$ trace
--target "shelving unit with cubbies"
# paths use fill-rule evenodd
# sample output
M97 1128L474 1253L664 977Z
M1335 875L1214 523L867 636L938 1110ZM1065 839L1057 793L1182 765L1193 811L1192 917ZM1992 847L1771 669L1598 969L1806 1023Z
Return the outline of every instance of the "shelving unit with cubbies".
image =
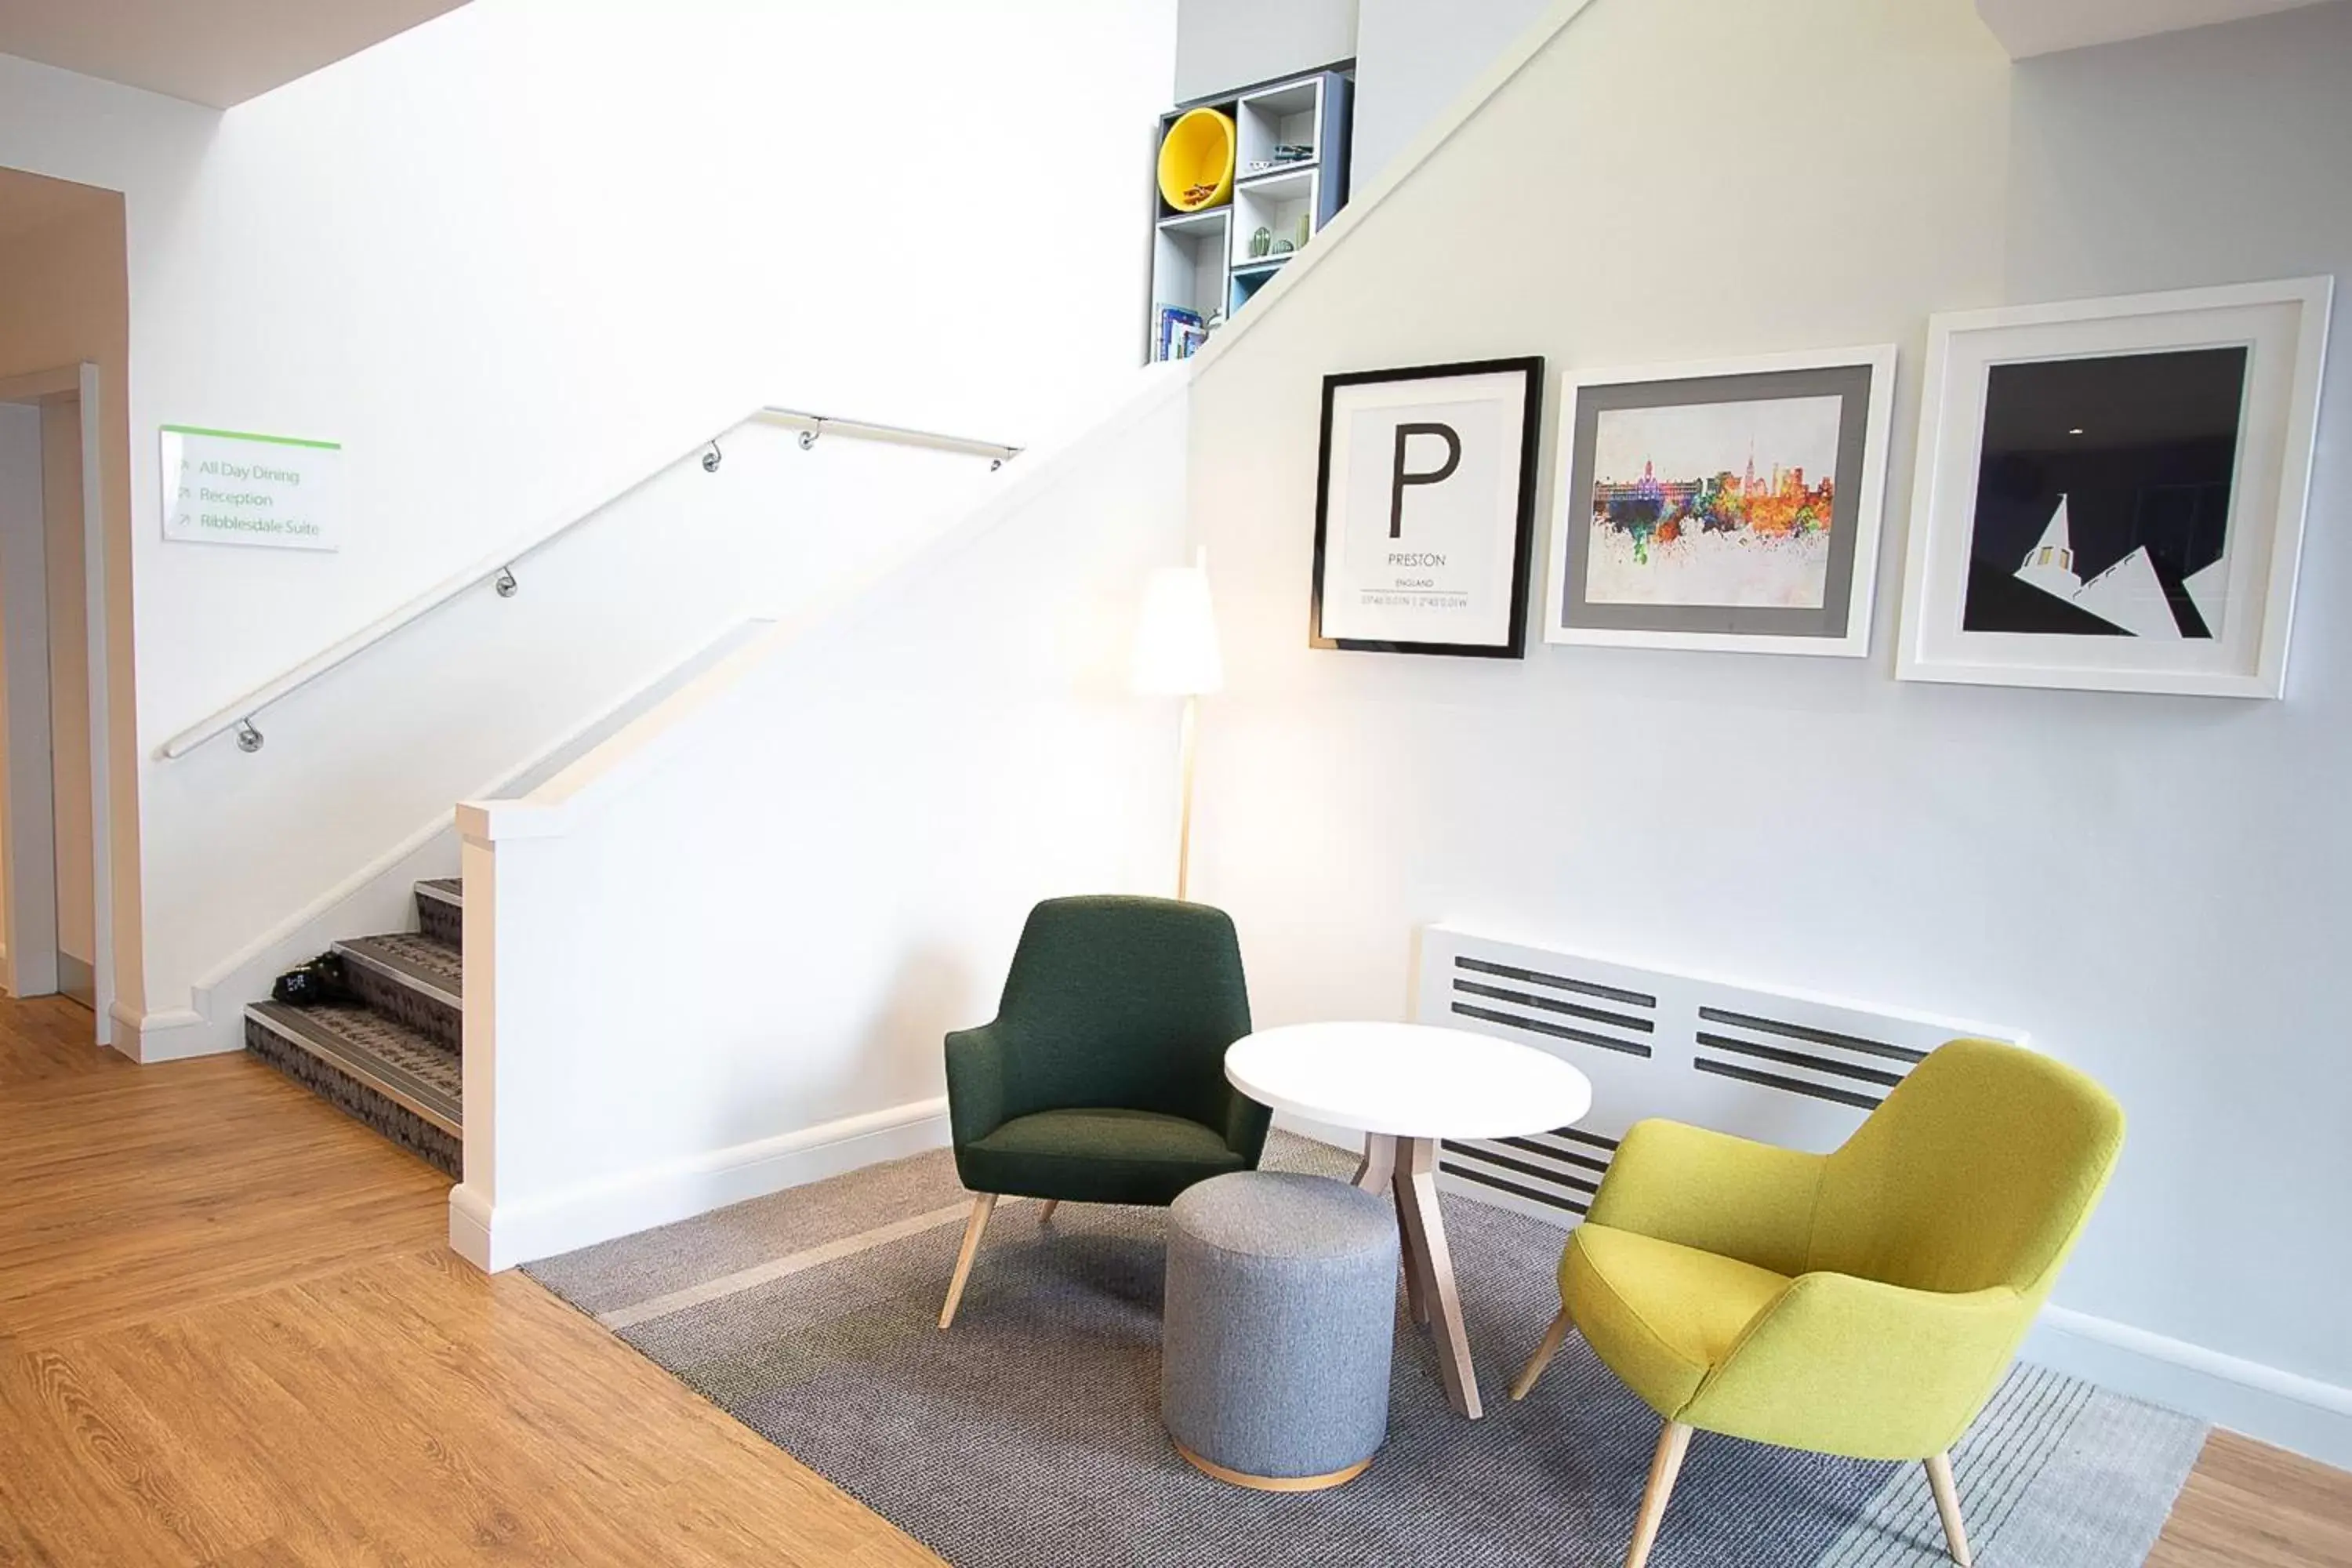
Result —
M1160 118L1160 140L1181 115L1201 106L1215 109L1234 121L1236 149L1235 174L1231 196L1213 206L1184 213L1171 205L1153 184L1156 218L1145 358L1184 357L1192 334L1171 330L1169 311L1189 312L1209 332L1229 319L1325 227L1347 200L1353 62L1176 106Z

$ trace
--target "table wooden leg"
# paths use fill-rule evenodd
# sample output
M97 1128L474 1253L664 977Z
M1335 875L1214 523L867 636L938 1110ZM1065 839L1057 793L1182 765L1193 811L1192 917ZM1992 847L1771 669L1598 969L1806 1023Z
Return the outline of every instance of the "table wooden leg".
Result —
M1402 1215L1404 1199L1402 1175L1397 1172L1398 1139L1390 1135L1367 1132L1365 1154L1354 1179L1355 1186L1376 1194L1391 1190ZM1409 1248L1403 1250L1402 1268L1411 1321L1419 1325L1428 1322L1428 1311L1422 1277L1412 1262L1412 1255Z
M1433 1139L1404 1140L1395 1181L1402 1243L1409 1277L1417 1265L1425 1291L1443 1382L1458 1413L1475 1420L1483 1412L1440 1211L1436 1184L1437 1144Z
M1424 1327L1431 1321L1432 1288L1425 1253L1412 1242L1404 1218L1408 1206L1415 1201L1410 1191L1410 1176L1401 1169L1392 1179L1392 1193L1403 1241L1401 1258L1411 1322Z

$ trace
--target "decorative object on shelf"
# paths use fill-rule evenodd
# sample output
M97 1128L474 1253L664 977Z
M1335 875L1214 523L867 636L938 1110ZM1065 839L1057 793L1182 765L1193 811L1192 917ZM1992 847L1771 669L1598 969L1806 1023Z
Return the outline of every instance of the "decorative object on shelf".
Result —
M1943 315L1932 318L1897 673L1904 679L2267 698L2281 697L2309 481L2333 279L2317 278Z
M1199 698L1223 688L1222 658L1202 548L1191 566L1157 568L1148 583L1133 649L1132 687L1140 695L1174 695L1184 697L1180 743L1180 779L1175 898L1187 898Z
M1180 354L1177 350L1188 333L1205 335L1206 324L1199 312L1184 307L1163 304L1159 307L1156 332L1155 358L1160 361L1189 356L1189 351Z
M1523 658L1543 375L1543 360L1530 357L1331 375L1324 379L1310 620L1310 643L1323 648L1504 658Z
M1195 212L1228 200L1234 183L1237 142L1234 121L1216 109L1203 107L1190 110L1179 118L1165 135L1160 150L1158 171L1159 188L1167 205L1180 213Z
M1278 256L1292 254L1295 248L1294 243L1287 238L1272 242L1271 254Z
M1308 242L1314 231L1314 226L1311 215L1302 213L1297 221L1294 244L1296 248L1303 249Z
M1314 161L1317 150L1310 144L1282 144L1272 149L1270 155L1251 159L1244 168L1244 177L1251 177L1297 164Z
M1249 253L1253 258L1262 258L1268 254L1273 237L1270 228L1261 226L1255 230L1250 237Z
M1545 637L1550 642L1860 657L1867 653L1896 354L1892 345L1570 375L1561 414Z

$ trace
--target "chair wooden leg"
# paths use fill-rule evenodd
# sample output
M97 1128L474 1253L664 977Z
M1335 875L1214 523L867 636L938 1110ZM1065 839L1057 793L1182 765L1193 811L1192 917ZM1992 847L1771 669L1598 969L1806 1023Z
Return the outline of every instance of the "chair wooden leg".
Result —
M939 1322L941 1331L949 1328L958 1309L977 1249L996 1200L996 1194L976 1194Z
M1516 1402L1523 1399L1532 1388L1562 1344L1570 1327L1570 1316L1564 1306L1549 1327L1533 1353L1510 1388L1510 1398Z
M1051 1220L1060 1200L1045 1200L1038 1215L1039 1223L1042 1225Z
M1925 1464L1952 1560L1962 1568L1970 1568L1972 1559L1965 1531L1949 1456L1948 1452L1929 1457Z
M1661 1432L1625 1563L1625 1568L1643 1568L1656 1540L1663 1518L1694 1429L1688 1426L1669 1421Z

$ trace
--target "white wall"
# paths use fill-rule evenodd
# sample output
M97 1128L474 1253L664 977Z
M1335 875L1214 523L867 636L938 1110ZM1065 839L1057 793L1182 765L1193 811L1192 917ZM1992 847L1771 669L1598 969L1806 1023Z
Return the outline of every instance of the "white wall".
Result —
M1353 107L1350 183L1355 192L1368 191L1427 127L1454 106L1496 60L1550 8L1549 0L1482 0L1467 6L1444 0L1360 0L1357 37L1358 69Z
M467 809L467 1182L452 1195L453 1245L487 1267L504 1267L944 1140L942 1035L990 1017L1022 919L1038 898L1078 891L1164 891L1171 881L1176 706L1127 691L1130 626L1149 568L1181 560L1185 427L1180 371L1162 371L1100 432L1064 454L1024 456L1003 498L945 529L882 585L803 615L522 801Z
M982 8L922 0L852 6L698 0L655 7L482 0L224 115L0 57L0 163L126 192L135 379L130 389L129 555L137 587L137 729L150 950L124 993L154 1023L191 1022L192 987L392 847L400 832L489 780L470 730L436 766L445 725L542 726L526 661L601 643L613 611L504 623L533 632L530 649L422 641L363 674L353 668L275 716L268 752L152 761L159 742L508 541L582 514L761 401L1025 442L1092 402L1102 380L1129 369L1144 255L1136 243L1137 136L1170 95L1173 0L1034 0ZM348 544L337 556L163 542L156 503L155 426L172 421L338 439L347 449ZM662 621L668 595L705 593L706 572L684 553L645 559L631 601Z
M2012 68L1966 0L1815 0L1799 8L1715 0L1597 0L1427 164L1287 276L1198 365L1189 483L1223 610L1231 689L1204 716L1197 887L1237 918L1262 1020L1403 1014L1414 929L1438 919L1641 961L2016 1026L2111 1086L2133 1119L2122 1172L2057 1297L2077 1317L2043 1352L2339 1460L2352 1459L2352 1349L2340 1331L2352 1258L2336 1242L2352 1173L2341 1022L2352 996L2335 951L2352 831L2336 801L2352 758L2352 552L2338 524L2352 481L2352 362L2336 333L2287 700L2276 704L1896 684L1891 645L1927 313L2065 294L2330 271L2352 266L2352 14L2342 5ZM1317 652L1306 646L1319 379L1326 372L1538 353L1552 364L1622 364L1887 341L1903 346L1879 611L1866 662L1535 646L1522 664ZM1627 115L1618 89L1635 62L1667 60L1691 79L1803 83L1764 113ZM1758 214L1756 236L1630 238L1622 221L1694 194ZM1712 810L1659 815L1703 777ZM1467 276L1459 235L1484 236ZM1784 243L1765 214L1801 218Z
M1359 0L1180 0L1175 52L1175 100L1184 100L1213 95L1266 79L1307 70L1353 57L1356 53Z

